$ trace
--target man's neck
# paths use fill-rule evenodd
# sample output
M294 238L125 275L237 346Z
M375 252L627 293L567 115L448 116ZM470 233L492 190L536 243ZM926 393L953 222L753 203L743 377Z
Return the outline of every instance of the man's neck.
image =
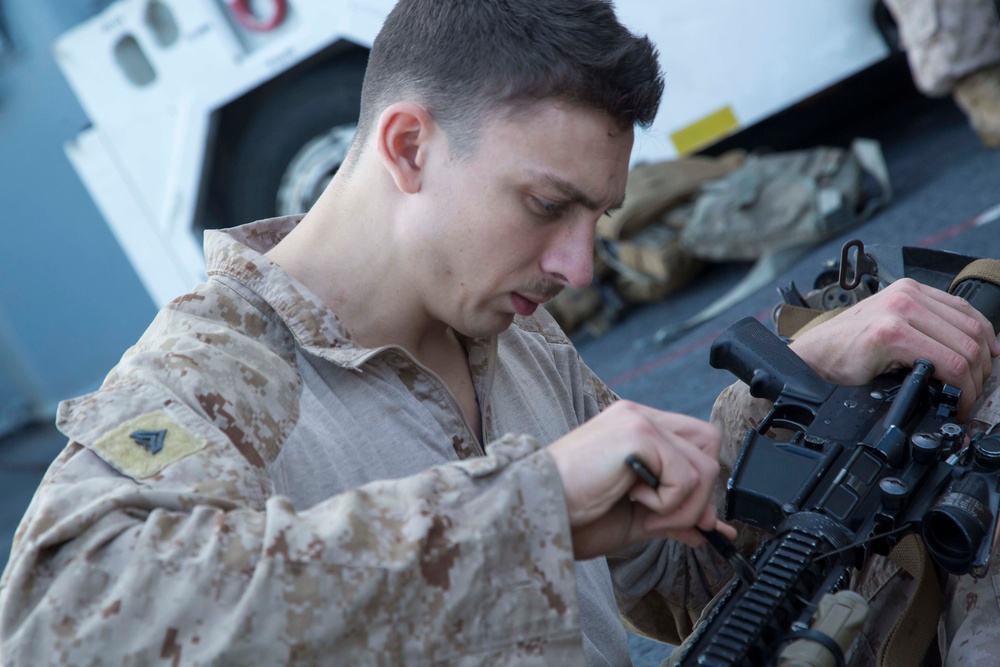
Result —
M443 322L431 316L406 270L409 261L394 232L394 210L391 190L379 190L379 181L342 187L336 178L318 202L293 231L267 254L289 274L312 290L337 317L359 346L373 348L394 345L403 348L424 366L434 372L451 391L475 436L480 438L481 418L465 347L456 332Z
M286 271L313 291L334 313L359 346L371 348L393 345L403 348L418 362L438 376L454 397L458 407L476 438L481 439L481 418L465 347L455 332L443 322L434 320L418 309L419 301L407 292L407 282L395 271L400 264L394 261L387 247L372 248L373 234L359 234L349 238L328 232L338 225L317 215L322 212L315 209L291 233L267 254Z
M290 234L266 254L293 277L314 292L337 317L358 344L367 347L400 346L419 358L437 358L442 350L453 350L456 338L449 327L442 322L434 320L423 308L404 272L407 263L393 243L390 221L393 211L373 204L372 197L359 197L354 193L365 192L362 187L343 188L341 197L335 188L330 188Z

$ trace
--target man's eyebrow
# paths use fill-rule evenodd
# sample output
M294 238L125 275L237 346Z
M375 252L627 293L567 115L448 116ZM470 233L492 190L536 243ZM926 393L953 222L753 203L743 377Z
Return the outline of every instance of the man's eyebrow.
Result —
M552 174L542 174L538 177L544 184L555 190L569 202L579 204L591 211L602 212L611 212L620 209L624 204L624 196L620 201L608 207L602 207L600 203L594 200L572 183Z

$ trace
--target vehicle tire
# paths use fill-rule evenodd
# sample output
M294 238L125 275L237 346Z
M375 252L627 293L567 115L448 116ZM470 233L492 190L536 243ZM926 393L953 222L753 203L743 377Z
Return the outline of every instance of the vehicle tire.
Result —
M894 18L887 7L883 4L882 0L875 0L873 7L873 19L878 30L891 53L898 53L902 52L902 47L900 39L898 26Z
M234 145L227 165L218 182L223 192L217 193L223 214L222 224L230 226L270 217L306 212L315 202L342 162L353 138L359 113L361 90L367 52L332 62L270 91L259 99Z

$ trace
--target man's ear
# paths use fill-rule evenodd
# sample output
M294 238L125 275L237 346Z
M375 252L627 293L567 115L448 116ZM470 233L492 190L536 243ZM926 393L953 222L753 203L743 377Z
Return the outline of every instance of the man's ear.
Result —
M429 112L423 107L417 104L408 102L399 102L389 106L380 115L377 129L376 144L379 158L401 192L413 194L420 190L429 141L434 133L436 126Z

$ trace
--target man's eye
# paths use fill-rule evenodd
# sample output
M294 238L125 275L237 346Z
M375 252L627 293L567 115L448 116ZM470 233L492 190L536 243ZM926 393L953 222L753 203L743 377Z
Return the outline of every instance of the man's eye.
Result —
M534 197L529 197L530 204L536 213L545 217L557 217L566 209L564 204Z

